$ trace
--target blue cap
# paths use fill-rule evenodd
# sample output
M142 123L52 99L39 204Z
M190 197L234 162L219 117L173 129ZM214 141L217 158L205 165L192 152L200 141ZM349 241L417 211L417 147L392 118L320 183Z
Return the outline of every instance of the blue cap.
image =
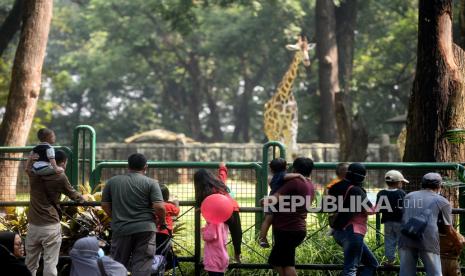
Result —
M431 172L433 173L428 173L423 176L422 180L422 184L431 184L438 187L443 183L441 175L437 173L435 173Z

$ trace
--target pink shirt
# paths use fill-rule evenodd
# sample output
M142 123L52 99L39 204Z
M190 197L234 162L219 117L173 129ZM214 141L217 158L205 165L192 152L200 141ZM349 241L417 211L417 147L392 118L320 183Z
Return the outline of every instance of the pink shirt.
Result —
M347 226L346 227L352 224L354 233L356 233L360 234L364 236L365 235L367 231L367 227L368 215L365 213L359 213L352 217Z
M207 223L205 227L202 228L202 237L205 243L204 246L204 258L203 262L205 271L216 272L225 272L229 264L229 257L227 252L226 247L228 232L228 226L223 223L217 224L213 224Z
M368 213L366 212L359 213L352 217L351 219L348 223L346 227L352 224L354 233L360 234L364 236L367 232L368 215L374 214L374 211L375 207L372 207L370 211Z

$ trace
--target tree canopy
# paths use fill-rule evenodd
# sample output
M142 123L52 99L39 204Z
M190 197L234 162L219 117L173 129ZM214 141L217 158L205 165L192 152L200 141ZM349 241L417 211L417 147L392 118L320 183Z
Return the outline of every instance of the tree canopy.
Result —
M180 132L202 141L214 141L263 142L263 105L272 95L293 56L284 46L295 41L296 36L302 32L314 41L315 27L314 13L315 1L292 0L272 1L245 1L223 0L209 1L143 0L57 0L55 6L43 75L43 90L34 126L46 125L56 130L61 144L71 141L71 128L79 124L93 124L99 135L99 141L119 142L136 132L159 128ZM390 126L382 123L393 116L406 113L415 68L417 1L391 0L367 0L358 4L358 18L355 36L354 72L350 85L354 108L366 118L370 136L391 131ZM311 52L312 66L307 70L302 67L293 89L299 105L299 142L317 141L318 135L320 95L318 89L317 59ZM10 74L11 62L17 42L15 37L3 55L0 65L0 106L4 106ZM0 17L5 18L14 1L0 2Z

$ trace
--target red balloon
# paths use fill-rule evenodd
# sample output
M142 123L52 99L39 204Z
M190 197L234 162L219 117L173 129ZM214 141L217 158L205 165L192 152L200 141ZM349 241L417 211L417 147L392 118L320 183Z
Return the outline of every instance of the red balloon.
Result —
M214 224L222 223L229 219L233 211L233 207L232 200L228 197L224 195L220 194L212 194L204 199L201 205L201 213L207 222Z

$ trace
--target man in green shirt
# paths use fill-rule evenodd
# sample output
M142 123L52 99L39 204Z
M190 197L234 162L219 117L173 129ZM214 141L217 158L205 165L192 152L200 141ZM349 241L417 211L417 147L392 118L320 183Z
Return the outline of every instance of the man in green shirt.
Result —
M102 196L102 208L112 219L112 237L111 254L115 260L123 264L127 269L131 271L133 276L150 276L151 272L151 267L156 248L155 241L155 235L156 227L154 219L154 213L160 225L165 225L165 212L162 195L158 183L154 180L145 176L147 165L147 161L144 155L136 153L129 156L128 161L128 174L120 175L111 178L105 185ZM130 258L132 268L129 268L129 262Z

